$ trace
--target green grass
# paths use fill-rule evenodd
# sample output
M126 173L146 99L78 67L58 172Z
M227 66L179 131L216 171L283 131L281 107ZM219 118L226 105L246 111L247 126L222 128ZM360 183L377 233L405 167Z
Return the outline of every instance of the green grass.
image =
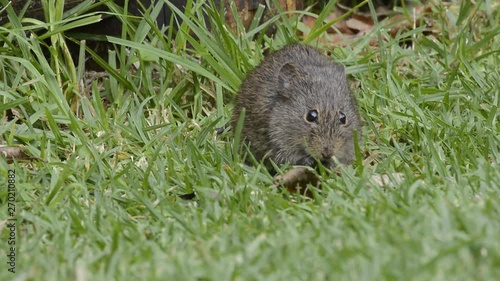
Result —
M67 24L86 24L98 20L99 14L79 17L53 12L50 24L12 19L8 26L0 27L0 111L2 115L0 138L3 145L22 145L28 155L38 158L31 161L8 163L0 157L0 262L0 280L496 280L500 274L500 128L498 109L500 102L500 12L493 0L448 8L436 2L432 7L433 35L424 26L389 39L385 28L375 28L381 47L370 47L368 36L350 46L333 49L333 58L347 66L364 121L362 156L375 158L370 164L341 167L341 176L333 174L325 178L318 196L310 199L272 189L272 177L261 167L244 166L229 132L217 137L213 129L227 124L232 110L231 102L245 74L262 59L264 48L273 50L296 40L297 18L280 25L274 39L261 34L272 21L287 19L280 15L261 25L256 23L245 33L240 25L238 36L228 31L216 9L207 8L208 24L201 13L202 4L188 4L187 12L177 15L182 22L177 33L156 28L149 17L140 20L138 25L127 24L122 38L107 38L117 44L108 61L99 61L109 73L109 78L91 83L91 88L83 88L83 62L69 59L62 32ZM7 272L7 170L16 169L16 273ZM398 183L381 187L373 178L385 175ZM53 42L48 56L43 55L44 37ZM178 196L195 191L196 201L184 201ZM14 109L19 116L7 122L6 109ZM321 32L303 40L316 46ZM412 47L401 46L401 38L412 37ZM159 12L159 5L150 10L151 16Z

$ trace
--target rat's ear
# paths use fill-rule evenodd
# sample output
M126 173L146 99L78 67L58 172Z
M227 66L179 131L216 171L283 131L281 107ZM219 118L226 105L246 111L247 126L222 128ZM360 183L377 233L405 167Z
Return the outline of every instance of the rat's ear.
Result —
M336 68L341 75L344 76L345 76L345 66L340 64L335 64Z
M298 76L298 71L295 65L291 63L287 63L283 65L279 71L278 78L278 89L282 89L285 90L289 88L290 88L292 81L296 80Z

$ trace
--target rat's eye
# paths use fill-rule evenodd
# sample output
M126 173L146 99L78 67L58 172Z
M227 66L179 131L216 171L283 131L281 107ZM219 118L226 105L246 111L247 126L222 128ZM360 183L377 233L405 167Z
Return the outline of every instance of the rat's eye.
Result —
M307 114L305 118L307 120L305 121L312 122L317 122L318 120L318 111L316 110L310 110Z
M339 111L339 119L341 124L344 125L347 123L347 118L345 114L341 111Z

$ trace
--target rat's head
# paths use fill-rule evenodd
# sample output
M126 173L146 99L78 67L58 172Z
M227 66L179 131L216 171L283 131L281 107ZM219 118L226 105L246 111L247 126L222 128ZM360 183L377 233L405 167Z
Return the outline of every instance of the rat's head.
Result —
M324 166L333 167L333 156L341 163L351 163L354 158L354 129L360 134L360 120L356 102L349 89L343 67L335 64L304 66L299 66L288 63L282 66L277 76L276 89L276 100L273 100L272 112L270 117L272 146L274 150L271 156L272 160L279 164L286 163L315 166L319 160Z

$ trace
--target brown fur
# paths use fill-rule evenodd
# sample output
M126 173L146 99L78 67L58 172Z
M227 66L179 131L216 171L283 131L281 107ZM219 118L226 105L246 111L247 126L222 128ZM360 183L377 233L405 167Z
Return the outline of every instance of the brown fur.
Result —
M354 95L350 92L343 66L334 63L314 48L299 44L294 44L285 47L266 57L247 77L243 83L238 94L231 122L234 129L243 107L246 112L242 132L242 137L255 157L260 160L265 159L268 164L270 159L277 164L285 164L315 166L319 160L329 167L333 166L332 157L336 157L340 163L351 163L354 158L354 142L353 131L357 130L361 135L361 123ZM311 110L317 110L317 120L313 122L307 121L306 117ZM340 120L341 112L346 116L344 125Z

